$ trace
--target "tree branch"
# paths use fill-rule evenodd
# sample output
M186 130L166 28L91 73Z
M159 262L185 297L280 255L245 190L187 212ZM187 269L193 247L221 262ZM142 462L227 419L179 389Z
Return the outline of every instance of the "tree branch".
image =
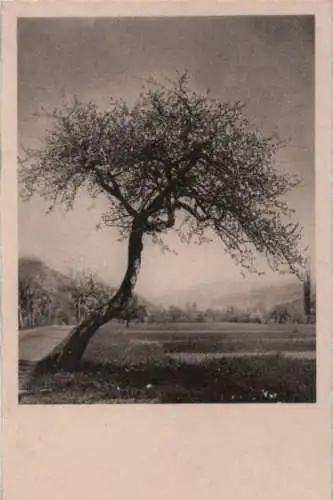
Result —
M177 205L178 208L182 208L195 218L198 222L203 223L207 222L211 218L207 215L204 215L200 214L196 208L192 208L190 205L185 202L181 201L177 201L176 205Z
M128 214L134 217L138 215L137 211L128 203L122 194L118 185L114 179L109 173L112 183L112 187L104 180L102 174L95 168L95 174L98 182L103 189L109 194L117 199L123 206L127 210Z
M173 162L168 163L170 167L179 165L184 162L189 162L186 166L181 169L177 172L177 177L172 178L168 183L164 189L152 200L146 209L146 211L149 215L157 211L162 208L163 203L166 197L176 188L178 183L185 180L184 177L187 172L192 168L194 163L199 159L200 155L204 149L207 145L209 141L204 141L204 142L196 144L192 150L186 153L179 159Z

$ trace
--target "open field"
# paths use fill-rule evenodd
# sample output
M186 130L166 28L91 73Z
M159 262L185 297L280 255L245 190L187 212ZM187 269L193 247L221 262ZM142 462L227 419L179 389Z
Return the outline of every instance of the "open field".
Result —
M116 323L111 323L101 328L89 345L80 370L70 373L55 373L37 374L32 382L31 392L22 397L21 403L134 403L150 402L154 403L197 402L315 402L315 327L311 325L268 325L227 323L138 324L127 329ZM21 336L27 353L27 335L22 332ZM53 337L64 335L65 330L57 330Z
M152 324L135 325L127 329L111 324L102 327L89 346L85 358L90 361L122 363L127 352L132 362L149 360L152 358L170 356L176 358L180 357L194 362L201 357L205 359L230 356L267 355L279 353L294 357L313 358L315 354L315 329L313 325L281 325L273 324L267 325L226 323L194 324L196 323Z

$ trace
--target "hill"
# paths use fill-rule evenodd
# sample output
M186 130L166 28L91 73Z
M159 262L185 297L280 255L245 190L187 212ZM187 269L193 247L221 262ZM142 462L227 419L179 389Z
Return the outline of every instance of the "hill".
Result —
M73 278L52 268L41 260L36 258L26 257L21 257L19 260L19 278L37 282L47 291L51 293L60 294L65 290L73 286ZM148 307L155 307L152 303L144 297L138 294L139 303ZM100 279L97 276L97 280L115 292L116 288Z
M36 258L24 257L19 258L19 279L38 283L48 292L52 294L57 294L67 287L71 286L72 280L67 276L53 269L42 261Z
M254 284L253 282L244 280L243 282L229 284L221 282L209 284L205 284L199 287L193 287L157 298L156 302L162 306L166 307L172 305L180 307L184 307L189 303L195 303L199 309L227 309L231 307L240 310L254 311L255 310L268 311L277 305L293 305L293 307L302 308L303 300L303 293L302 284L298 281L288 281L279 283L265 284Z

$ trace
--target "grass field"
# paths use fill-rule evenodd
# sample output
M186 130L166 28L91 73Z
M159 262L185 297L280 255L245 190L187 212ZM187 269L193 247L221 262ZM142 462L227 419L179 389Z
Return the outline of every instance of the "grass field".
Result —
M21 399L22 403L151 403L248 402L315 402L315 327L311 325L268 325L227 323L197 324L150 324L134 325L127 329L120 325L111 323L100 329L89 345L80 369L73 373L53 373L37 374L32 384L32 391Z

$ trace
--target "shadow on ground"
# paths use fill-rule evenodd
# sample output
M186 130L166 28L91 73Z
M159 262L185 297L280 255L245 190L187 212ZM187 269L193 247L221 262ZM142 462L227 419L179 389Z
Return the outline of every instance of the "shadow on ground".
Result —
M307 359L289 359L280 355L273 356L255 356L243 358L226 358L222 360L215 360L202 364L190 364L163 357L159 362L130 365L99 364L87 361L82 362L79 368L70 372L63 371L42 373L36 372L31 382L29 391L20 396L20 404L59 404L160 403L240 403L315 402L315 361Z

